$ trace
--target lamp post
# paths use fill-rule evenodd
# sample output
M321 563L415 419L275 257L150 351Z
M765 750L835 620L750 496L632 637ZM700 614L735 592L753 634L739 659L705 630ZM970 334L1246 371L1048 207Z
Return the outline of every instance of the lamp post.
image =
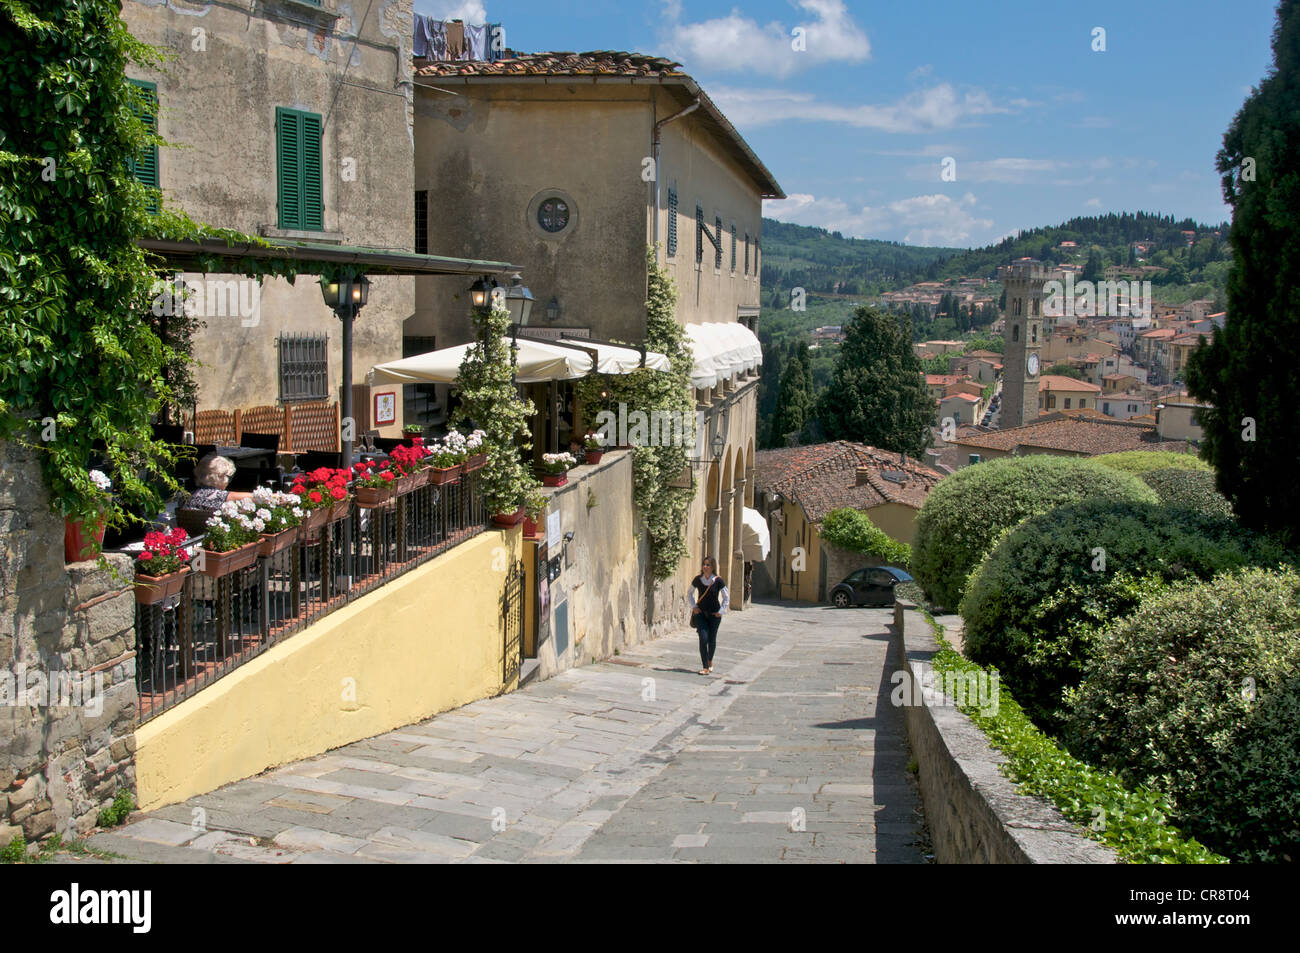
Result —
M527 326L534 302L533 296L529 289L522 283L521 275L517 273L512 276L512 282L510 286L505 292L505 304L511 315L512 323L520 327Z
M355 421L353 415L352 374L352 343L353 323L358 312L367 303L370 283L365 275L345 274L332 279L322 277L320 282L325 303L332 309L342 322L343 334L342 400L341 457L342 467L350 469L352 463L352 450L355 433Z

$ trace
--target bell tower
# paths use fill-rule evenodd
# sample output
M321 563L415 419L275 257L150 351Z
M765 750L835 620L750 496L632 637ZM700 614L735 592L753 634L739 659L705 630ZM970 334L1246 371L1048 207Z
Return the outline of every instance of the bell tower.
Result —
M1000 268L999 275L1006 293L1004 341L1003 397L999 425L1001 429L1011 428L1033 421L1039 415L1038 394L1041 365L1040 351L1043 331L1043 287L1048 278L1048 268L1036 261L1024 261Z

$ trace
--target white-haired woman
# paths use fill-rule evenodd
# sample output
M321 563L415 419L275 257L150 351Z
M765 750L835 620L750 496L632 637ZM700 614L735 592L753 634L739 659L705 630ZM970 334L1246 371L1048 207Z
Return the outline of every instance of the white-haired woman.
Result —
M211 453L201 459L196 466L194 476L196 488L187 500L177 508L177 523L195 536L206 531L206 521L228 500L236 500L251 496L250 492L229 492L227 488L236 471L234 463L228 458Z

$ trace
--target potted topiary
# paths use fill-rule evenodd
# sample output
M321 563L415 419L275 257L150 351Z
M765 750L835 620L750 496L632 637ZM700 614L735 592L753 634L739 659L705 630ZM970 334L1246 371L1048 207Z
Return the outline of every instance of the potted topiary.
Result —
M604 451L603 444L599 435L594 432L588 432L584 438L585 454L587 463L592 464L596 464L602 459Z
M543 471L543 484L552 487L564 486L567 482L567 471L577 464L577 460L571 453L565 452L543 454L541 467Z
M152 531L145 534L143 551L136 557L134 590L136 603L142 605L153 605L179 592L183 586L184 578L190 571L184 545L189 536L183 528L176 527L166 532Z
M261 533L266 527L265 521L256 516L256 507L251 497L237 500L227 500L206 523L207 531L203 541L198 571L212 578L220 578L252 565L258 557Z
M65 562L69 563L95 558L100 551L106 527L102 514L95 522L85 521L69 517L65 517ZM107 496L113 487L111 481L101 470L91 470L88 475L92 483L98 491ZM107 506L101 506L101 514Z

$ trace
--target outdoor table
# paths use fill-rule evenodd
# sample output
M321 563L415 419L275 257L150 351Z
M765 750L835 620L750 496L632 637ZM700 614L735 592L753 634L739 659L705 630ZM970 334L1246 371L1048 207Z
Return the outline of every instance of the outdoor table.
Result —
M235 447L227 447L217 446L215 452L220 456L228 458L241 469L252 468L256 469L265 468L275 468L277 451L265 448Z

